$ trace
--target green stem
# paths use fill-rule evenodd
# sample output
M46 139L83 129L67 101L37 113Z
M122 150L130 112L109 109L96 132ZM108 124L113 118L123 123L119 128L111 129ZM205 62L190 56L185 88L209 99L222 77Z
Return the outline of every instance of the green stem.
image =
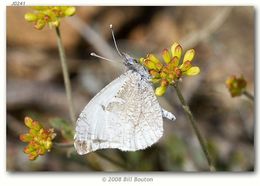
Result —
M188 117L198 139L204 153L208 163L210 171L215 171L215 166L214 168L213 162L210 156L207 148L206 145L205 141L196 123L193 115L182 94L179 88L178 83L176 83L175 82L174 87L177 93L177 95L181 103L184 110Z
M74 106L72 100L71 87L68 70L64 48L63 46L60 32L59 27L55 27L57 39L57 41L59 52L61 64L63 75L66 92L68 104L69 108L70 118L73 124L75 124L76 120L74 109Z
M242 93L246 96L246 97L252 101L254 101L254 96L246 90Z
M72 143L60 143L54 142L53 145L54 147L59 148L70 148L74 147L74 144Z
M105 159L111 163L115 165L124 169L125 169L125 165L113 159L108 156L107 156L100 152L96 151L96 154L102 158Z
M113 159L108 156L107 156L100 152L96 151L95 153L102 158L105 159L111 163L119 167L124 168L125 168L125 165ZM53 145L53 147L58 148L70 148L74 147L74 144L72 143L60 143L54 142Z

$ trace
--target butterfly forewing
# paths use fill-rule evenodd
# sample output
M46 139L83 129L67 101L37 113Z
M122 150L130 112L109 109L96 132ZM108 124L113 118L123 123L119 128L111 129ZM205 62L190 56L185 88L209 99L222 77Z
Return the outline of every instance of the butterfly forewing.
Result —
M163 132L163 125L161 108L154 94L153 89L146 81L142 80L141 75L130 70L113 81L96 95L83 110L77 122L75 141L75 148L79 154L83 154L100 149L107 148L117 148L126 151L133 151L146 148L159 140Z

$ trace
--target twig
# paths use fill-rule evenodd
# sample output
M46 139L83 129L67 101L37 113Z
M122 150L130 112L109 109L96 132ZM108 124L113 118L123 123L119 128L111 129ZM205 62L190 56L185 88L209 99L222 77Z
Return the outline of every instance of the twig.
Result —
M243 96L244 95L249 99L254 102L254 96L246 90L243 92Z
M125 165L113 159L108 156L104 155L103 153L96 151L98 152L95 152L97 155L104 159L105 159L111 163L116 165L122 168L125 168ZM57 148L69 148L74 147L74 144L72 143L59 143L55 142L54 144L53 142L53 146Z
M177 93L177 95L179 99L186 114L187 114L193 129L194 129L196 135L198 139L204 153L206 157L209 167L210 171L215 171L215 166L214 168L213 162L210 156L207 148L206 145L204 138L202 136L196 123L193 115L182 94L180 90L177 81L174 85L174 87Z
M70 114L70 118L73 124L75 124L76 120L75 114L74 107L72 100L71 90L71 86L69 78L68 70L67 66L65 53L61 38L61 36L60 32L59 27L55 27L57 37L57 41L60 57L63 74L64 81L66 92L69 109Z
M230 13L232 9L231 7L225 7L227 8L223 8L223 10L219 11L215 17L211 20L209 22L207 25L198 31L196 31L192 32L183 38L180 42L182 45L184 49L192 48L193 47L200 42L203 41L211 35L219 28L221 27L227 18Z
M102 158L105 159L110 162L113 163L113 164L125 169L125 165L117 161L116 161L113 159L105 155L104 154L97 151L96 154Z
M53 145L54 147L59 148L69 148L74 147L74 144L72 143L60 143L54 142Z

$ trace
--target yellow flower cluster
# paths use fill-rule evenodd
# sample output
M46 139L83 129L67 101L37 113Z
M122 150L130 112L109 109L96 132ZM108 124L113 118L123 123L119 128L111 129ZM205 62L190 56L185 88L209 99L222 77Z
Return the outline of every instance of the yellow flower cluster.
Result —
M49 25L50 27L54 26L55 27L59 27L61 18L74 15L76 11L76 9L75 7L67 6L35 6L31 8L35 10L34 11L33 13L26 13L24 17L26 21L35 23L34 24L34 27L39 30L43 29L45 25Z
M167 87L175 82L183 76L192 76L196 75L200 73L200 68L196 66L192 66L192 61L194 58L195 54L195 50L193 49L188 50L185 54L183 60L183 61L180 65L180 59L182 55L182 48L179 43L174 42L170 49L171 50L165 49L162 52L162 57L164 62L162 62L153 54L148 54L146 58L140 58L140 63L146 67L149 71L149 72L152 77L152 82L155 83L160 83L160 86L156 88L155 93L157 96L161 96L165 94Z
M226 81L226 86L228 89L232 97L234 97L242 95L243 93L246 89L247 82L246 81L243 76L239 77L237 77L233 75L229 77Z
M38 121L35 121L29 117L25 117L25 121L24 119L25 124L29 129L29 133L24 134L20 135L20 140L24 142L27 142L28 144L24 149L24 153L28 154L29 161L30 160L35 160L39 155L43 155L47 152L52 148L52 140L55 138L56 134L55 134L53 129L45 129L40 125Z

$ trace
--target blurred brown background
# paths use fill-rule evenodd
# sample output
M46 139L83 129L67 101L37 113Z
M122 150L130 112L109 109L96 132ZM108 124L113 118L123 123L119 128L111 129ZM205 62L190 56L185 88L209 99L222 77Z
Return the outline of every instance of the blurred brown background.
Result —
M149 52L160 54L161 50L168 47L175 41L180 42L184 49L194 48L197 52L194 64L201 68L201 75L194 77L184 78L181 85L181 89L191 108L202 132L208 141L210 150L219 171L254 171L255 154L254 147L254 104L244 97L232 98L225 86L225 79L231 75L243 75L248 83L248 91L254 93L254 34L254 7L77 7L76 16L64 19L61 24L61 31L66 51L73 91L73 100L78 114L95 94L115 78L123 72L123 65L100 60L90 56L90 52L95 52L103 56L120 61L115 53L109 28L109 24L113 24L120 49L137 58L145 56ZM35 30L32 24L26 22L23 17L25 13L33 11L28 7L7 7L7 171L90 171L94 170L117 171L125 170L134 171L190 171L207 170L207 164L196 137L191 128L173 89L169 89L164 97L159 99L161 105L176 115L177 119L174 123L164 120L164 135L159 142L146 150L134 152L124 152L114 149L100 150L100 154L92 153L86 156L78 156L73 148L53 148L51 152L33 162L29 161L23 151L26 144L19 141L19 134L27 132L22 120L26 116L30 116L49 127L49 118L58 117L69 120L67 104L54 29L45 28L41 31ZM56 141L63 142L58 131ZM113 160L108 161L107 157Z

